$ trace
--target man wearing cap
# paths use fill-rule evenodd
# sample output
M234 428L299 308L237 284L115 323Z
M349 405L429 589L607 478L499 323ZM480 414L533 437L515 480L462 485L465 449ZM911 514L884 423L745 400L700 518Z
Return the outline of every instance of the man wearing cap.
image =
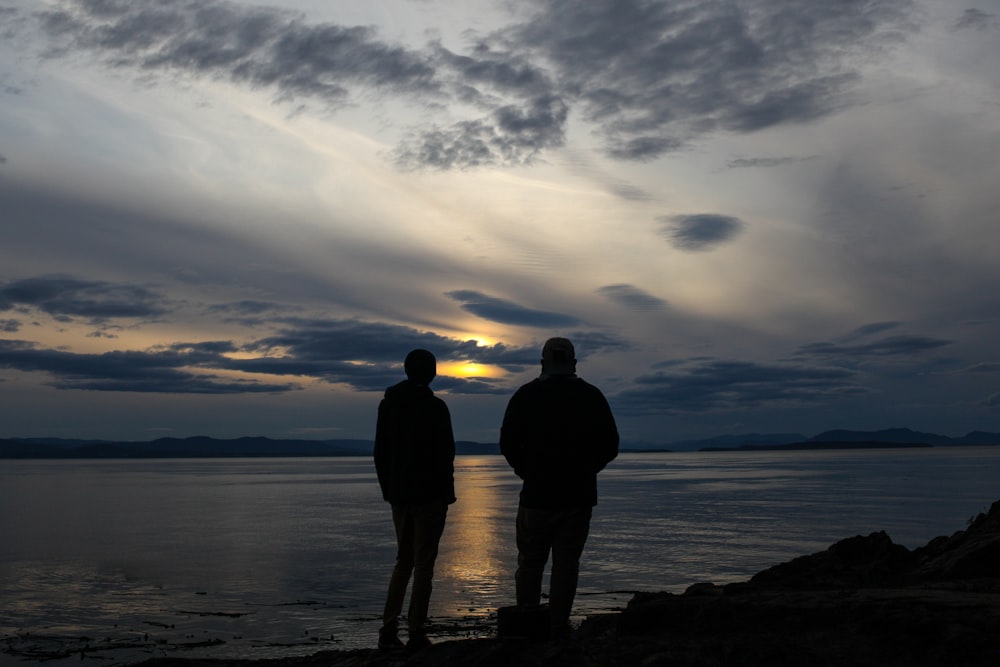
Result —
M540 603L543 572L550 553L552 557L549 604L549 614L552 637L565 636L569 631L569 619L577 587L580 558L588 535L592 509L597 503L597 475L618 453L619 435L609 404L599 389L576 376L575 349L566 338L551 338L543 346L540 376L518 389L510 400L504 416L500 437L501 451L518 476L523 480L516 523L518 562L515 578L517 605L534 606Z
M434 395L429 385L436 375L436 359L430 351L419 349L410 352L405 359L404 368L407 379L388 388L379 406L374 449L375 467L384 500L390 503L397 541L397 556L388 589L378 644L380 648L395 648L404 646L398 636L399 619L411 573L413 578L407 621L409 635L407 648L420 648L430 644L425 629L431 592L434 566L449 504L455 502L454 471L455 445L449 411L444 401Z

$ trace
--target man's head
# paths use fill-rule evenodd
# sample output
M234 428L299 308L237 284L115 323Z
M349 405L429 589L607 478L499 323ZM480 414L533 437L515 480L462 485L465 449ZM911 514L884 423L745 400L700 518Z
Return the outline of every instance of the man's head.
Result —
M575 350L572 343L567 338L555 337L547 340L543 347L541 363L543 372L552 375L565 375L574 374L576 370Z
M404 369L408 379L422 385L429 385L436 375L436 359L432 353L423 349L414 349L406 357L404 363Z

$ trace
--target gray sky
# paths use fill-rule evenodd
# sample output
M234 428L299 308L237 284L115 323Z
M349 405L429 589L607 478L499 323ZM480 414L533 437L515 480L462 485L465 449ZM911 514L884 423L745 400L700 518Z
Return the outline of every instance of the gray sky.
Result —
M1000 261L1000 132L1000 1L746 2L442 2L422 0L254 3L205 0L0 1L0 435L149 439L162 436L372 437L375 409L384 388L402 378L401 359L413 347L427 347L440 359L435 389L450 404L458 438L494 441L509 393L536 374L542 341L565 335L577 344L580 374L607 393L626 441L658 443L730 433L907 427L952 435L1000 428Z

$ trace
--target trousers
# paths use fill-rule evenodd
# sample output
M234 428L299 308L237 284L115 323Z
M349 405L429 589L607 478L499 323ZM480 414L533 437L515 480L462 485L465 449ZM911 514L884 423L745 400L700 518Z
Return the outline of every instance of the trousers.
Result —
M390 580L383 615L382 634L394 634L398 631L399 623L407 588L412 574L413 580L407 619L410 638L424 636L432 587L434 567L438 552L439 542L444 529L448 505L442 501L410 506L392 505L392 514L397 542L397 556Z
M552 627L557 629L568 626L578 581L580 560L589 532L592 508L548 509L528 508L521 506L518 510L516 522L516 539L518 550L518 565L515 575L517 605L536 605L540 603L543 574L550 552L552 557L549 598L549 610Z

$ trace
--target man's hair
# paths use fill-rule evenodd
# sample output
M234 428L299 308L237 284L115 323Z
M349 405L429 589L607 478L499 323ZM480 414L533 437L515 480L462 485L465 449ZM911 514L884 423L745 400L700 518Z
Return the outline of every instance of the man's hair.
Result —
M433 380L436 375L436 358L432 353L424 349L414 349L406 357L404 363L404 369L407 376L410 380L422 384L428 384Z

